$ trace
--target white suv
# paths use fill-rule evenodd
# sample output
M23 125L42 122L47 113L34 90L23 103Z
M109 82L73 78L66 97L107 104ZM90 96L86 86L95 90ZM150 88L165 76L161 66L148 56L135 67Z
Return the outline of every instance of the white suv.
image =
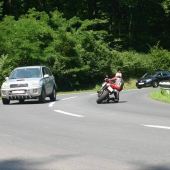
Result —
M19 100L20 103L23 103L25 99L31 99L38 98L40 102L45 102L45 97L50 97L51 102L56 100L56 91L57 87L55 81L55 80L51 72L48 67L42 66L28 66L26 67L19 67L13 70L10 75L9 77L6 77L6 81L2 84L1 91L2 100L3 104L9 104L11 99L12 100Z

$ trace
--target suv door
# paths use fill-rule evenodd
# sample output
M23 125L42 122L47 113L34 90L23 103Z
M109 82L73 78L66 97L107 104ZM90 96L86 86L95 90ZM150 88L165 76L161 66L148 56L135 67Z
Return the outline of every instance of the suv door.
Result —
M54 86L55 88L55 83L54 78L50 70L48 70L50 69L46 67L47 74L49 75L49 88L48 86L49 90L49 93L50 95L53 91Z
M42 69L43 74L44 86L47 97L50 93L50 77L46 68L44 66ZM46 75L47 77L44 76ZM47 75L48 75L49 76L47 76Z

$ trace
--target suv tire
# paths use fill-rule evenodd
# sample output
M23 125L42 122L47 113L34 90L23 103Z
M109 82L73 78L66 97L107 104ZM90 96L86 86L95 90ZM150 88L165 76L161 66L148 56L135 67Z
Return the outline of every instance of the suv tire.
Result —
M44 88L42 88L41 95L39 97L39 102L44 103L45 101L46 96L46 92L45 92Z
M22 104L23 104L25 100L23 99L19 99L19 103Z
M2 102L4 105L8 105L10 102L10 100L5 98L2 98Z
M55 87L54 87L52 92L50 96L49 96L51 101L56 101L56 92Z

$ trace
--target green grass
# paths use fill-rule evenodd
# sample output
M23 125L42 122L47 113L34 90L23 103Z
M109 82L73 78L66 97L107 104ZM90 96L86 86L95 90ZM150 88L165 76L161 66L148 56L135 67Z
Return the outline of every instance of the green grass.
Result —
M130 79L126 81L125 80L124 88L125 90L132 89L136 89L136 81L138 80L134 79Z
M167 103L170 103L170 95L166 94L168 95L163 95L160 90L158 91L154 91L150 93L150 97L155 100Z

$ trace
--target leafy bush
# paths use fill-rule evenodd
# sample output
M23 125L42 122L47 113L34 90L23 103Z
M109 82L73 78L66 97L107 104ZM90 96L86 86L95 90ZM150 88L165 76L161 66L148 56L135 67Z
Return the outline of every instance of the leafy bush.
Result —
M153 47L155 48L152 48L150 53L151 57L152 64L151 65L153 70L170 70L170 52L166 51L168 50L161 49L157 47Z
M10 65L10 63L8 59L8 55L4 56L6 55L2 55L1 57L0 55L0 74L1 72L0 77L0 82L4 81L5 77L7 77L9 75L12 65Z

